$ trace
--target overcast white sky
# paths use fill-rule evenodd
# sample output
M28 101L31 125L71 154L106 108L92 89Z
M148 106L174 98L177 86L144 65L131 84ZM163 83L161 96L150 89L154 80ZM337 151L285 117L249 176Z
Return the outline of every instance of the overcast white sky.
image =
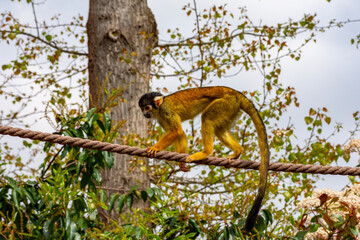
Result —
M333 29L318 35L316 44L312 43L306 46L302 51L302 59L298 62L288 59L282 60L282 71L280 79L284 84L295 87L301 105L300 109L294 108L290 110L289 115L296 124L297 136L301 139L305 130L304 117L310 107L327 107L329 113L335 121L343 123L345 129L349 130L353 128L352 113L360 109L359 93L360 87L360 51L350 44L350 39L360 33L360 23L347 24L343 29ZM198 0L197 5L199 9L207 8L215 3L228 3L228 8L233 10L240 6L247 6L249 17L256 23L272 24L286 21L290 18L295 20L307 13L316 13L325 26L332 19L342 20L353 19L360 19L360 0L334 0L329 3L325 0L241 0L220 1ZM152 10L157 21L160 38L164 39L167 28L179 27L181 29L193 29L192 22L181 9L187 1L181 0L148 0L149 6ZM57 13L61 13L63 19L68 19L75 15L80 14L87 18L88 6L88 1L60 0L51 0L37 7L37 15L40 20L45 20ZM249 73L242 73L234 79L222 81L219 85L226 85L241 91L259 87L262 83L262 76L254 71ZM0 12L7 10L11 11L15 15L32 22L33 18L31 6L24 3L20 4L2 0L0 7ZM321 188L325 187L339 189L348 182L346 177L335 176L319 184ZM17 53L0 44L1 49L0 60L0 65L6 63L10 57L14 57ZM338 137L338 142L343 142L347 137L346 131ZM154 79L154 85L158 86L165 83ZM50 128L44 129L43 125L36 125L37 129L45 131ZM357 156L353 155L352 167L356 164ZM334 188L334 183L344 182L344 184L336 184Z

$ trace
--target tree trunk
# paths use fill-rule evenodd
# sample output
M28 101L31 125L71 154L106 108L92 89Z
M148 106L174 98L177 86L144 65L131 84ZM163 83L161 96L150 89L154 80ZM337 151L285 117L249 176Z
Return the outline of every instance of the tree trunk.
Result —
M151 51L157 43L157 33L155 19L145 0L90 0L90 7L87 25L89 57L89 84L91 101L90 106L101 106L106 99L102 89L106 88L109 93L114 89L127 86L122 93L122 97L126 101L111 109L111 118L114 122L125 121L124 126L120 131L120 136L134 133L142 137L147 137L147 128L146 121L138 107L138 100L142 94L149 90L149 84L151 60ZM108 189L128 189L139 184L143 187L150 186L149 176L138 168L130 169L130 156L116 154L112 169L103 171L103 188ZM105 224L109 221L108 214L103 212L100 216ZM147 205L140 201L134 203L136 207L144 209ZM115 210L110 215L114 220L118 217ZM117 191L108 190L108 196Z

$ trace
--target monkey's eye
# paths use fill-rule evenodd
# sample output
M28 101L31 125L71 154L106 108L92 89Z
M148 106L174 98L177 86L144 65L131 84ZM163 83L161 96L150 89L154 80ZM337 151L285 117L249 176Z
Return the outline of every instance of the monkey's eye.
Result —
M144 110L149 111L152 109L151 106L147 105L149 106L144 107Z

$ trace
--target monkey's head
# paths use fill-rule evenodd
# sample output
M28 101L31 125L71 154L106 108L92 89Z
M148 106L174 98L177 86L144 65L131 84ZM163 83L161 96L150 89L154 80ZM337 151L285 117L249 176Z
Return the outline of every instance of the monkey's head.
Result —
M152 93L147 93L142 96L139 100L139 107L140 107L143 114L146 118L154 118L154 117L159 109L159 108L163 101L163 96L161 93L157 92L150 92Z

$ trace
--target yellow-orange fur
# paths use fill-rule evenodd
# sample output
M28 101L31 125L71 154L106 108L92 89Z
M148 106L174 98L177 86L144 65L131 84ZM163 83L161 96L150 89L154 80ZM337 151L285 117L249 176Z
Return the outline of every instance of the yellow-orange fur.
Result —
M270 155L267 139L266 129L258 112L252 103L241 93L233 89L226 87L204 87L202 88L196 88L179 91L165 97L157 95L150 102L149 95L146 94L140 99L139 104L145 116L156 118L165 131L165 133L154 146L148 148L148 155L151 157L156 155L156 152L160 151L173 144L177 152L182 153L187 153L187 141L186 136L181 126L181 122L191 119L202 113L201 118L202 124L201 131L204 148L201 152L194 153L187 158L185 162L193 162L203 160L213 152L213 148L214 134L222 142L234 152L228 159L236 159L241 155L242 148L230 132L230 129L239 116L241 109L251 117L257 131L261 156L260 171L260 179L259 190L245 225L245 229L249 231L253 228L265 193L267 180L267 174ZM184 171L188 170L184 163L179 166Z

